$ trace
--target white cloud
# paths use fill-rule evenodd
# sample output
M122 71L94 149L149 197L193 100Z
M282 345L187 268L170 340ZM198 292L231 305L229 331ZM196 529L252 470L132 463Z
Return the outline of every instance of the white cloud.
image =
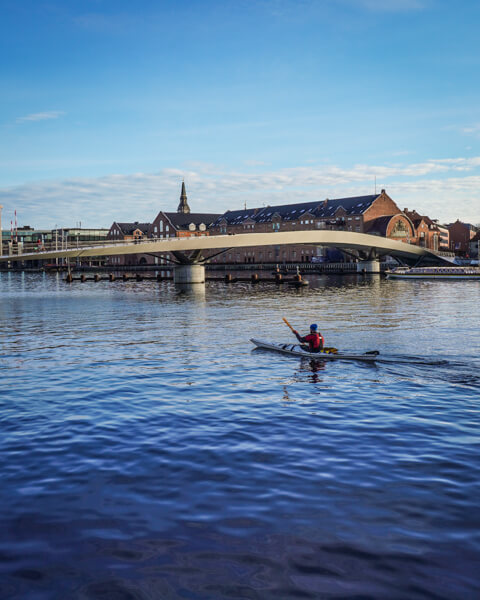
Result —
M467 135L472 135L476 136L480 135L480 123L477 123L472 125L461 128L461 132Z
M185 178L191 211L217 213L242 208L246 202L248 207L309 201L374 193L375 177L378 192L383 186L401 209L408 207L446 223L458 219L476 223L480 221L480 157L433 159L421 163L385 165L355 165L349 168L334 165L304 166L273 170L257 165L256 172L226 169L215 165L196 163L181 169L164 169L157 173L115 174L97 178L73 178L65 180L31 183L0 190L0 202L4 207L4 222L9 220L16 208L21 222L37 228L51 228L56 224L68 227L80 221L87 227L109 227L114 220L151 222L160 210L175 211L179 200L181 181Z
M45 111L47 112L42 112L30 114L22 117L18 117L16 120L17 123L28 122L32 122L56 119L66 114L62 111Z

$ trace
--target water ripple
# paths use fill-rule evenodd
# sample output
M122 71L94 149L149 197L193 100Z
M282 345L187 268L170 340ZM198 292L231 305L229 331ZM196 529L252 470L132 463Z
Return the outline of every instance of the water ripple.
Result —
M312 277L310 289L300 291L261 286L208 284L203 294L179 295L171 283L96 284L66 287L58 277L45 275L4 273L0 275L1 316L0 363L3 384L0 399L0 511L0 598L27 599L288 598L479 598L480 519L476 502L480 496L479 373L478 287L450 285L432 301L428 287L374 279ZM310 361L252 350L249 337L293 341L281 317L286 316L300 329L318 320L328 343L351 351L381 350L378 365Z

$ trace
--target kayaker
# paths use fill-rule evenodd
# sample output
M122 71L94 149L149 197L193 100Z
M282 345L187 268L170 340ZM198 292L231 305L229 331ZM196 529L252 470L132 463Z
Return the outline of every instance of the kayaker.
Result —
M294 334L302 345L302 349L315 353L320 352L324 346L324 339L322 335L318 330L318 325L313 323L310 327L310 333L306 336L302 337L296 330L292 330Z

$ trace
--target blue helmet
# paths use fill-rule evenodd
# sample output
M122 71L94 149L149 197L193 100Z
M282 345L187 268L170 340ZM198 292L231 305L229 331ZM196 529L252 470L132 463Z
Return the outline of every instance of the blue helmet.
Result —
M318 325L316 324L311 324L310 326L310 330L315 331L318 329Z

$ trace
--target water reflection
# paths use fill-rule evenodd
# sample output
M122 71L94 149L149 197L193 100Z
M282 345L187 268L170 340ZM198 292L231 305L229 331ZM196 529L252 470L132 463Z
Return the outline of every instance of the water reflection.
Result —
M300 364L299 371L308 373L307 380L312 383L317 383L322 381L321 372L325 370L327 361L318 359L314 359L300 358Z
M194 299L198 301L205 301L206 295L206 287L205 283L186 284L182 283L174 283L175 290L177 297L182 297Z

